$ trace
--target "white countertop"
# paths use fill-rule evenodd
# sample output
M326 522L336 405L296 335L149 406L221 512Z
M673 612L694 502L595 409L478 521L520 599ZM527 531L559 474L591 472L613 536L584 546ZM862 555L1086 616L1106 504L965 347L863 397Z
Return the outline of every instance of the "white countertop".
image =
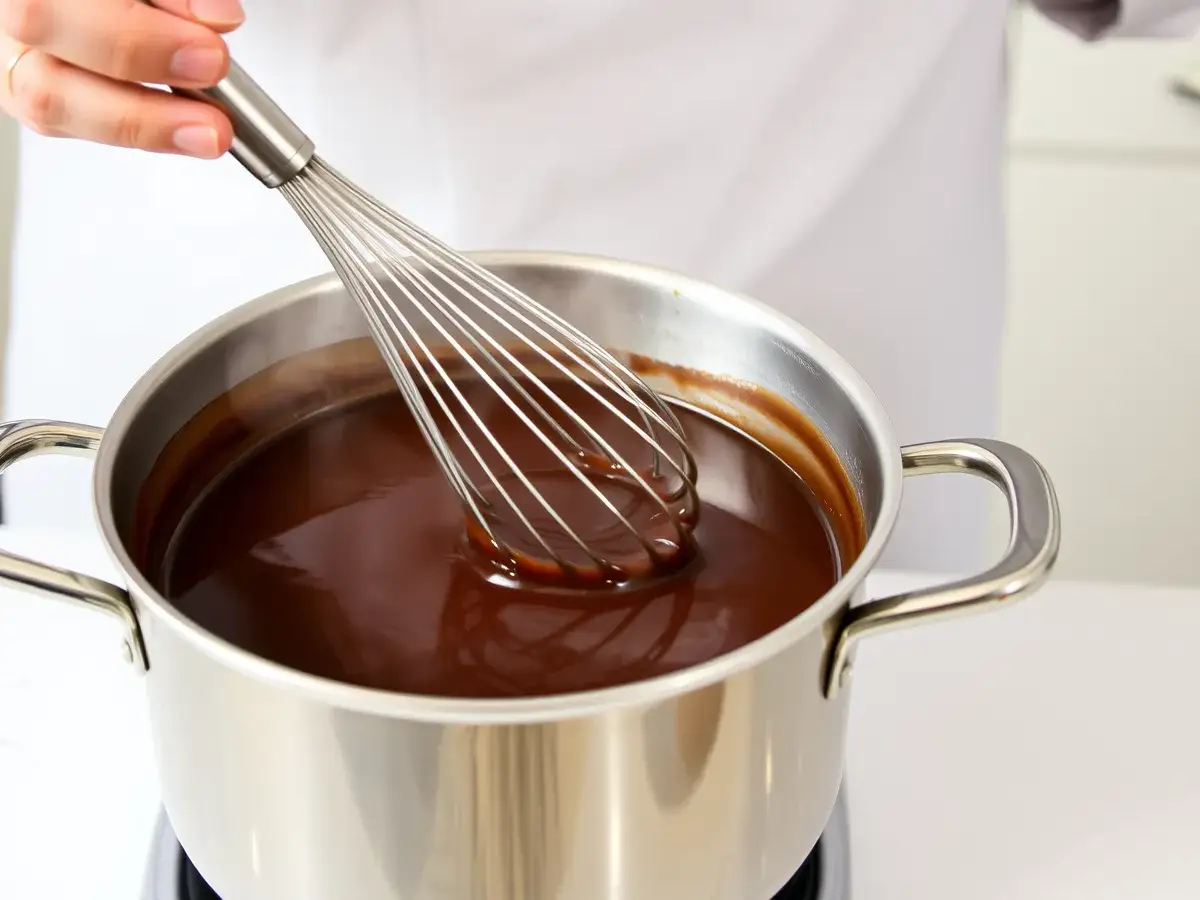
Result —
M1200 590L1052 583L1036 596L1007 610L874 638L862 644L856 668L847 777L855 900L1182 900L1200 897ZM0 897L10 900L137 900L158 803L141 680L121 659L119 627L104 617L35 597L0 589ZM0 530L0 547L110 578L115 574L96 537ZM911 582L911 577L883 573L871 581L875 594Z

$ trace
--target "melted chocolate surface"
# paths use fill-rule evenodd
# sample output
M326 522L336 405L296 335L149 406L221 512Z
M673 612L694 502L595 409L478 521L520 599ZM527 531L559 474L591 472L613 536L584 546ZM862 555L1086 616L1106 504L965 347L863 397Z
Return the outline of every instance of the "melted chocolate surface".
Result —
M159 484L158 511L178 509L153 523L148 565L165 596L199 625L242 648L295 669L348 683L401 692L461 697L501 697L558 694L633 682L696 665L741 647L786 623L824 595L840 575L836 534L846 523L829 522L827 499L814 493L788 464L742 432L698 410L677 409L699 467L699 510L685 565L675 572L587 590L566 582L504 580L467 541L462 504L445 480L400 395L391 391L364 395L314 415L293 418L286 429L242 455L190 496L186 504ZM504 446L528 452L529 430L484 397L482 385L465 382L463 388ZM569 485L555 484L555 503L582 509ZM584 513L585 527L602 525L598 513ZM564 396L576 388L557 385Z

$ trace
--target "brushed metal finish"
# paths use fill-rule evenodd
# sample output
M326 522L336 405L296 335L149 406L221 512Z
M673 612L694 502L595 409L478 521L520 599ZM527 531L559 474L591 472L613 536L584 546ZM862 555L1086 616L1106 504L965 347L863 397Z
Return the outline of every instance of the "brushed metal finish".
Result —
M234 136L230 152L243 166L269 188L275 188L287 183L307 166L314 154L314 143L282 110L269 96L235 61L231 61L229 71L224 79L214 87L205 90L173 89L174 93L213 104L224 110L232 122Z
M561 254L475 254L476 262L544 302L603 346L762 385L794 403L822 429L842 459L862 505L869 534L865 550L834 589L800 616L761 640L700 666L649 681L567 696L485 701L390 694L318 679L253 656L194 626L157 593L133 564L125 546L139 489L164 445L204 404L277 360L367 332L367 325L334 275L318 277L251 302L207 325L167 354L131 389L100 442L94 489L102 537L126 576L149 657L147 692L164 804L180 839L207 882L229 900L627 900L631 898L765 900L784 885L821 835L839 790L849 689L826 695L838 643L848 659L854 641L895 620L933 621L952 609L996 607L991 574L959 583L965 593L931 593L919 604L892 603L856 618L865 577L879 558L899 511L903 465L935 470L973 466L1002 479L1021 463L1000 445L979 442L902 456L880 403L853 370L811 332L753 300L675 274L625 262ZM1055 510L1052 486L1019 473L1008 486L1023 530L1009 557L1038 542L1026 588L1049 570L1057 543L1057 514L1036 527L1036 509ZM753 428L756 411L718 397L722 414ZM669 380L651 385L686 402L713 401ZM737 485L716 485L736 499ZM968 588L981 596L963 604Z

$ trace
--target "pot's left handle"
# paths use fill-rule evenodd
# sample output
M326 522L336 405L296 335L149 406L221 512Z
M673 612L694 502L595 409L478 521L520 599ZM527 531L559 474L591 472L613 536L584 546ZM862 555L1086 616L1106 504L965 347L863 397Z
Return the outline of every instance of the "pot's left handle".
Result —
M148 667L146 651L131 599L127 591L113 584L90 576L0 551L0 582L8 582L22 589L63 599L115 616L124 624L128 632L126 639L127 654L144 672ZM103 433L102 429L72 423L35 420L23 420L0 424L0 473L21 459L46 454L75 455L93 455L98 448Z

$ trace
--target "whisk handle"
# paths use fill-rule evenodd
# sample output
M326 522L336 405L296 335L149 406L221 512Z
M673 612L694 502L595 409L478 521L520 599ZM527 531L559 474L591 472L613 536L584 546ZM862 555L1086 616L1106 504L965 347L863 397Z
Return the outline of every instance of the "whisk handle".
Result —
M309 164L314 152L314 143L236 62L231 62L229 72L223 80L213 87L205 90L173 89L175 93L213 104L225 111L232 121L234 136L231 153L248 170L269 188L275 188L288 182Z
M314 144L255 81L232 59L228 73L219 84L204 90L172 88L173 93L212 104L223 110L232 121L234 137L230 152L246 169L269 188L276 188L288 182L307 166L315 152ZM157 6L155 0L140 0L147 6Z

